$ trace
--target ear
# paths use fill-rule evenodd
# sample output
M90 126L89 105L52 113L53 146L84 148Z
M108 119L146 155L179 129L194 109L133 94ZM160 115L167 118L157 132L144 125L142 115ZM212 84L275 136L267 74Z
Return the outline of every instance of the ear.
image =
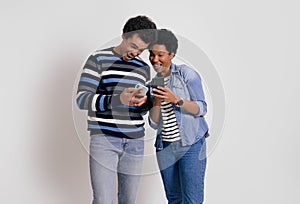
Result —
M122 38L124 41L125 37L124 33L122 33L122 34Z
M169 54L171 58L172 59L173 59L175 55L173 51L172 53Z

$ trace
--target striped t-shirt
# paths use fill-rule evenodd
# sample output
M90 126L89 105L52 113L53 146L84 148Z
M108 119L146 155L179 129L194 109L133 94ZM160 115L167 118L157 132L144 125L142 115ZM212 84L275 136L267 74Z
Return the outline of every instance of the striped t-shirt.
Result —
M177 141L181 139L180 136L178 125L174 111L173 107L171 102L161 102L161 112L163 125L162 128L162 140L168 142L172 142ZM164 81L165 85L167 85L170 79L170 76L166 77L165 76Z
M80 109L88 110L88 129L91 135L100 134L105 134L118 137L127 138L138 138L144 136L144 121L142 115L146 112L146 108L134 106L128 106L121 103L120 99L120 95L125 88L134 86L139 83L144 85L150 79L150 68L146 63L139 59L135 58L128 61L124 61L121 56L114 52L112 47L104 50L97 51L90 56L83 68L78 87L77 94L77 104Z

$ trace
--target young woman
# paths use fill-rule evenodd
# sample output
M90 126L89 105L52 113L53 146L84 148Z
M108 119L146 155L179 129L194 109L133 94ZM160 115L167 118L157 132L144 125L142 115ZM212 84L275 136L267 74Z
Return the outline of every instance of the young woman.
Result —
M203 202L204 192L204 181L206 165L206 145L205 140L208 130L208 126L204 118L207 111L207 107L203 91L200 77L198 73L186 65L176 65L172 63L178 47L177 39L171 31L164 29L158 30L157 41L151 45L149 59L154 69L157 73L155 77L164 77L165 86L160 86L152 89L153 105L150 111L149 118L149 122L151 127L157 130L156 146L157 158L166 194L169 204L187 203L190 204L199 204Z

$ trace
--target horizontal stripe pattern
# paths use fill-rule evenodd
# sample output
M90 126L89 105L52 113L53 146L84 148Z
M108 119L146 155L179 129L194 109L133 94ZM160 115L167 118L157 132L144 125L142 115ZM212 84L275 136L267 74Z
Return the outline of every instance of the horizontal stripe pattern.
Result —
M128 61L124 61L121 56L115 53L112 48L103 50L99 50L92 54L87 60L83 68L81 76L79 81L77 93L77 104L80 109L88 110L88 116L87 120L88 124L88 130L90 131L91 135L103 133L118 137L131 138L136 138L144 136L144 121L142 115L146 110L138 107L123 105L120 101L119 96L125 88L134 87L137 83L144 84L150 79L150 68L146 63L139 59L133 59Z
M178 125L175 114L174 109L171 102L162 102L161 105L161 112L163 125L162 130L162 140L168 142L172 142L180 140L180 134L179 130ZM164 80L165 85L167 85L170 79L170 75L169 77L165 77Z

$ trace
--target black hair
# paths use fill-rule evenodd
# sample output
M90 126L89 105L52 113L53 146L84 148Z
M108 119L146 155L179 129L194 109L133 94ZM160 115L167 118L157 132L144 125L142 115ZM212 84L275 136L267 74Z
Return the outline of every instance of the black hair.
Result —
M157 30L157 40L150 46L153 46L153 44L165 45L166 48L169 53L173 53L176 54L178 47L178 41L176 37L170 30L164 29L161 29Z
M128 20L125 24L123 28L123 33L126 39L137 33L142 40L146 43L150 43L156 40L156 24L149 18L148 17L139 15L140 16L133 17Z

